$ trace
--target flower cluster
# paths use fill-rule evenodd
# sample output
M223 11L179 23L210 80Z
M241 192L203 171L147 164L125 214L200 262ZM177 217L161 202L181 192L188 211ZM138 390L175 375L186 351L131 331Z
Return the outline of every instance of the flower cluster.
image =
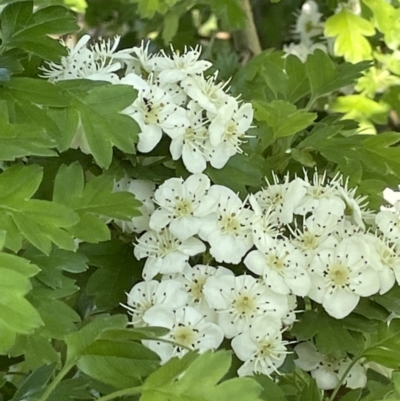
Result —
M218 348L224 337L230 339L232 348L243 364L239 369L239 375L250 375L254 373L270 374L278 371L291 347L283 332L294 323L298 297L307 297L324 308L327 313L337 319L344 318L355 309L361 297L385 293L400 281L400 212L382 211L375 216L367 210L365 197L356 196L356 189L348 189L348 182L337 176L330 180L325 175L315 174L311 177L289 179L289 175L280 181L275 174L265 187L243 200L229 188L212 184L205 174L194 174L185 179L171 178L158 187L151 196L153 206L147 214L147 228L135 241L134 253L137 259L144 259L143 281L134 286L128 296L127 307L132 316L132 324L136 326L150 325L168 327L170 331L168 338L182 347L166 342L147 342L148 346L158 352L164 362L174 355L181 355L189 349L205 350ZM346 366L347 360L339 365Z
M173 160L181 159L190 173L202 173L209 162L216 169L222 168L233 155L242 152L241 145L247 136L246 132L251 126L253 118L253 109L250 103L244 103L228 94L227 83L218 83L218 74L204 75L212 65L209 61L200 59L201 51L200 47L187 49L180 55L173 48L170 56L163 51L156 54L149 53L149 44L117 51L119 36L113 41L104 41L88 47L89 35L84 35L75 46L68 47L68 55L61 60L61 64L50 63L43 69L43 75L51 82L81 78L108 81L114 84L132 85L138 92L137 100L122 112L132 117L140 127L139 140L137 147L140 152L147 153L155 148L164 134L170 138L170 152ZM82 150L86 150L83 143Z

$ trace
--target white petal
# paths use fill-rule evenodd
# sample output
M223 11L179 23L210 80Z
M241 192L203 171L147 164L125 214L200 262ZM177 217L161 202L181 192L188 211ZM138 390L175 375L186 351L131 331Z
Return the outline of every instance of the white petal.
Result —
M231 344L232 348L237 356L241 361L245 361L251 358L255 354L257 350L257 346L254 342L249 333L250 332L246 332L239 335L232 339Z
M370 296L378 292L380 287L380 283L379 272L370 268L366 268L358 275L352 279L350 285L351 289L355 291L356 294L365 297Z
M317 351L315 347L312 343L304 342L297 345L294 349L299 358L294 361L297 366L306 371L310 371L315 369L323 359L321 355Z
M168 210L160 208L159 208L153 212L150 218L149 225L149 227L153 230L158 232L169 224L171 220L171 214Z
M341 319L347 316L354 310L358 303L360 297L347 289L336 288L335 290L331 291L328 290L324 296L323 305L328 314L337 319Z
M206 248L206 247L203 242L196 238L192 237L193 238L189 238L183 242L183 244L178 248L187 255L192 256L196 255L199 253L205 252Z
M189 216L187 217L183 217L178 219L174 219L171 223L169 227L170 231L174 236L183 241L197 234L201 226L201 220L195 217Z
M161 139L162 135L162 131L160 127L152 124L153 125L147 125L144 127L142 127L142 133L139 134L139 141L137 147L139 151L143 153L147 153L154 149Z

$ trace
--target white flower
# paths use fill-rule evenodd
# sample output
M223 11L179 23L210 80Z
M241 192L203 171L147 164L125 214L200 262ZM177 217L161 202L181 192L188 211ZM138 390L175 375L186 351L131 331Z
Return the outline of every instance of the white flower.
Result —
M310 273L312 282L309 297L315 301L322 304L326 311L333 317L337 319L343 318L353 311L358 303L360 296L367 297L378 292L380 286L379 273L371 267L368 260L369 251L367 242L358 236L353 238L345 239L335 248L331 248L321 249L314 258L310 266Z
M143 279L150 280L158 274L164 274L177 273L182 271L186 265L190 256L196 255L205 251L206 247L199 239L192 237L182 241L172 235L168 229L164 229L159 232L149 231L142 235L138 240L134 250L134 254L137 259L147 258L143 271Z
M149 47L151 42L149 41L146 42L142 41L140 47L134 47L130 49L125 49L134 54L133 59L129 60L123 60L127 65L126 75L127 75L133 72L137 75L141 75L143 71L146 73L150 73L153 69L153 65L152 61L153 55L149 53Z
M275 326L280 328L281 324L281 319L287 314L288 310L287 297L275 293L271 291L263 284L258 281L253 277L248 275L235 276L227 275L223 275L219 277L210 277L207 281L203 288L203 292L210 307L215 309L218 313L218 324L223 330L226 337L231 338L249 329L257 318L264 316L268 316L275 321Z
M170 150L173 160L177 160L181 157L184 164L188 171L192 173L202 173L206 168L207 156L206 156L209 139L208 129L207 129L202 115L203 109L195 101L191 100L187 106L187 118L189 122L188 126L182 129L172 130L167 133L171 138Z
M375 221L377 225L385 237L397 243L400 242L400 201L397 201L394 205L395 211L382 211L377 214Z
M212 119L209 127L210 139L211 144L216 147L222 142L226 145L236 149L237 154L239 146L243 141L242 140L245 136L246 131L250 128L253 120L253 109L251 103L244 103L239 106L239 104L235 98L230 98L222 107L221 106L213 119Z
M294 362L298 367L306 371L310 371L311 375L316 381L318 387L323 390L329 390L333 389L338 385L339 381L344 374L352 361L347 357L341 360L329 355L324 355L318 352L313 344L306 342L297 345L294 349L299 358ZM366 381L366 369L357 361L346 376L343 382L347 387L352 389L365 387Z
M182 284L182 288L188 293L188 305L194 307L205 317L207 321L212 321L216 322L216 313L208 304L205 298L203 290L205 284L210 277L219 277L226 274L233 275L232 271L221 266L217 268L207 265L196 265L191 267L188 263L181 273L168 275L163 277L174 280Z
M202 353L208 350L214 350L219 347L223 339L223 333L220 327L213 323L205 321L202 315L194 307L183 307L172 310L162 305L157 305L147 311L143 318L146 323L151 326L158 326L170 329L170 332L162 338L176 343L177 345L165 342L157 341L143 341L144 344L159 355L163 364L171 358L175 356L181 357L190 350L197 350Z
M202 224L202 217L212 213L216 205L216 199L206 194L210 187L210 180L205 174L195 174L188 177L185 181L180 178L172 178L166 181L154 192L154 202L160 206L152 215L150 219L150 228L158 232L169 224L169 229L172 234L179 239L184 240L198 233Z
M245 208L245 204L233 191L226 187L215 185L209 189L209 195L217 197L218 201L216 212L204 218L203 224L199 233L200 237L210 243L211 247L210 252L217 262L222 262L238 264L247 251L252 247L253 243L250 224L253 213L251 210Z
M303 180L299 178L289 181L289 175L285 175L283 183L279 183L278 177L273 172L273 183L271 183L267 180L268 187L256 193L255 197L260 207L264 210L272 209L276 215L277 221L281 224L288 224L292 222L294 210L302 200L307 191L307 185Z
M121 80L122 83L129 84L138 90L138 96L132 105L125 109L123 112L131 116L140 125L141 131L137 147L140 152L147 153L154 149L161 139L163 131L171 130L188 126L188 122L185 110L176 104L170 94L164 89L158 85L152 83L153 76L149 78L149 82L147 82L133 73L131 73Z
M206 79L202 75L189 76L181 81L181 86L190 98L199 103L202 108L214 114L217 114L218 110L230 97L224 91L229 82L216 84L217 76L217 72Z
M309 55L314 53L314 51L318 49L324 51L326 54L328 51L326 45L319 43L310 44L302 42L298 43L299 44L291 43L288 45L283 45L283 51L285 54L285 58L289 55L293 55L297 57L304 63L305 63Z
M301 296L306 296L310 290L311 282L308 272L306 271L305 260L301 252L293 247L290 243L285 240L271 240L269 244L257 250L251 251L245 258L244 263L249 270L262 277L265 284L271 289L278 294L287 295L292 292L296 295Z
M299 358L295 362L296 365L303 370L310 371L311 375L316 381L318 388L325 390L330 390L335 388L339 382L338 372L339 370L339 360L331 356L325 356L317 351L313 344L306 342L297 345L294 349Z
M148 325L143 321L143 316L145 312L156 305L165 305L172 309L183 306L186 304L188 297L187 293L181 289L181 284L174 280L165 280L160 282L152 280L137 283L130 291L127 295L127 305L123 305L132 317L132 325L135 327L142 327Z
M318 13L318 6L313 0L308 0L303 4L300 12L297 18L294 33L300 37L300 41L306 43L310 43L310 39L323 33L323 25L321 21L322 13Z
M142 205L139 209L142 215L137 217L133 217L131 221L115 220L114 221L124 232L129 233L135 232L136 233L140 233L149 229L149 223L150 217L155 208L152 199L153 195L154 197L155 183L145 180L133 179L127 176L114 183L114 191L125 191L133 193L138 200L142 202Z
M292 326L295 321L297 320L296 318L297 298L292 292L291 294L287 295L288 311L284 317L282 318L282 322L284 326L288 327Z
M338 242L335 236L331 234L341 220L329 213L315 213L307 218L304 222L301 230L298 228L293 230L289 227L293 237L290 242L302 252L306 259L307 266L311 262L317 251L322 247L335 246Z
M155 56L152 61L154 71L159 72L158 77L162 83L175 83L180 81L189 76L198 75L203 74L206 70L212 66L211 62L204 60L199 60L201 52L201 47L197 46L193 49L189 50L185 47L183 54L179 55L171 46L172 53L171 58L167 56L164 51L161 51L160 56Z
M114 62L109 53L106 54L98 53L95 48L89 49L86 46L90 39L90 35L85 35L73 46L67 47L68 55L61 58L61 64L57 64L53 62L48 62L46 67L40 68L45 72L41 75L46 78L51 82L55 82L65 80L86 78L85 79L108 81L114 83L119 83L119 78L114 72L122 68L121 62ZM115 50L119 43L120 37L116 35L113 48L111 49ZM105 42L100 46L98 46L99 49L108 47L111 51L110 42Z
M330 183L326 183L326 171L322 176L315 172L311 183L306 176L307 185L307 191L302 200L295 209L295 213L298 214L305 215L310 212L314 213L318 212L321 213L323 212L332 214L338 217L343 217L346 206L345 202L341 198L337 188L338 186L336 182L338 175Z
M269 375L274 372L279 373L277 369L282 365L288 352L286 348L288 342L283 340L280 330L266 316L256 321L249 330L236 336L231 343L233 350L240 360L245 362L237 371L239 376L253 375L254 373Z

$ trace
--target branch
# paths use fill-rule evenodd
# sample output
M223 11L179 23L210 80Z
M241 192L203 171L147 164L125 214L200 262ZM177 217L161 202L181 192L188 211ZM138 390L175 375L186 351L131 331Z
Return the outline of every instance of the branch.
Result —
M246 15L246 23L244 29L236 31L232 34L234 42L234 46L240 57L243 65L252 57L261 53L262 50L261 47L253 17L252 8L251 10L250 0L240 0L240 4Z

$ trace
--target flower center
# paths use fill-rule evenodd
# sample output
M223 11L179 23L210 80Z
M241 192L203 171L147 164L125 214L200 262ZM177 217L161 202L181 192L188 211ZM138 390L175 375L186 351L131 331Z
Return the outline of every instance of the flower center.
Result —
M343 286L347 284L349 279L349 272L348 267L340 264L336 264L338 265L332 265L329 269L329 270L328 274L329 278L333 284L339 286Z
M258 354L259 356L266 357L273 355L275 350L273 345L269 340L265 340L258 344L259 349L258 352Z
M220 218L220 221L221 231L225 234L237 235L240 228L240 223L236 217L236 213L232 213L230 214L226 214Z
M177 217L182 217L191 215L193 210L193 206L191 201L186 199L182 199L176 203L175 210Z
M256 303L254 299L254 298L247 294L241 294L233 301L235 308L239 315L251 315L256 309Z
M207 278L204 275L203 277L199 277L193 280L190 287L190 291L192 295L195 299L196 301L200 301L203 297L203 288Z
M279 256L272 253L269 253L267 257L269 267L279 272L282 272L285 266L284 259L280 258Z
M195 329L194 331L191 327L185 326L180 326L175 329L172 335L173 341L177 343L186 347L193 347L195 346L196 334Z

